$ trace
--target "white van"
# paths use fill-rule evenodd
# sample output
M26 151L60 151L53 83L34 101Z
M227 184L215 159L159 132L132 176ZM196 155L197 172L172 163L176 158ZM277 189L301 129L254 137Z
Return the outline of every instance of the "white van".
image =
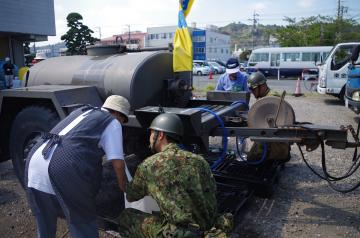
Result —
M349 60L351 56L354 47L360 44L360 42L352 42L350 43L341 43L336 45L331 51L325 60L318 65L319 71L319 83L317 87L318 93L323 94L330 94L338 97L342 100L344 100L345 90L345 84L347 80L348 76L348 70Z
M275 47L261 48L253 50L249 58L248 63L248 73L251 73L255 71L260 71L266 76L277 76L279 72L279 75L285 77L294 76L299 77L304 69L309 68L316 68L315 62L320 60L321 58L325 58L332 48L332 46L314 46L312 47Z

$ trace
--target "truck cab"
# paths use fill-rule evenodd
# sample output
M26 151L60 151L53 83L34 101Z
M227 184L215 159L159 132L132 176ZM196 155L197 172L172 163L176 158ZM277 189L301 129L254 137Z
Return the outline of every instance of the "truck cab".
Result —
M345 105L351 109L356 113L359 114L360 112L360 59L359 55L360 45L358 45L358 46L354 48L348 70L348 79L346 83L345 98Z
M357 45L360 45L360 42L354 42L350 43L341 43L335 46L331 51L325 60L318 66L319 70L319 83L317 89L318 93L323 94L328 94L333 95L338 97L342 100L345 100L345 85L348 78L348 70L350 58L353 50Z

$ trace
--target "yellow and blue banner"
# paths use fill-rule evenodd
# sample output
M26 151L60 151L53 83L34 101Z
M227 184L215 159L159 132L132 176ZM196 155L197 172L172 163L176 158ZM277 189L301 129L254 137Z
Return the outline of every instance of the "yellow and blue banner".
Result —
M189 32L186 21L186 17L189 13L191 9L194 0L179 0L180 6L178 18L178 27L176 30L174 39L173 64L173 68L174 72L188 71L192 71L193 53L192 39Z

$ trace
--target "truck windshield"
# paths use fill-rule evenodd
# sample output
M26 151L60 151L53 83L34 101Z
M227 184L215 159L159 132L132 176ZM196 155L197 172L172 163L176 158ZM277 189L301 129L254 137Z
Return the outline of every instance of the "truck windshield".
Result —
M341 68L347 63L349 62L352 52L354 45L343 45L339 47L338 47L332 56L331 66L331 70L337 70Z

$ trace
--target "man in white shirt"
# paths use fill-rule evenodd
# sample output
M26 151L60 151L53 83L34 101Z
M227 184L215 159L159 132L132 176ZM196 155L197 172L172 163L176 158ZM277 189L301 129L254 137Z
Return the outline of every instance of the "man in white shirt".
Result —
M102 157L106 154L106 159L111 161L116 174L120 189L125 192L126 179L125 174L125 165L123 152L122 123L127 123L130 107L130 103L123 97L114 95L107 98L101 109L88 106L76 110L52 129L50 133L42 136L42 140L34 146L27 159L26 174L29 203L37 223L39 238L55 238L57 218L64 214L68 223L71 236L84 238L99 237L97 228L95 198L101 184Z

